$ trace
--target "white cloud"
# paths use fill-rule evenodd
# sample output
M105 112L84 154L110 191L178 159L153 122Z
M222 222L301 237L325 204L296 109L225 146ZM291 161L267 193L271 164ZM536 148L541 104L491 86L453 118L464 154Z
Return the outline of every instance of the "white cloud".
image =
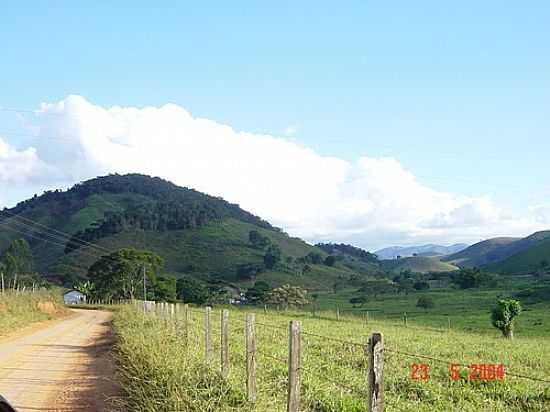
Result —
M46 165L38 158L36 149L32 147L27 148L23 150L18 150L0 137L0 185L24 182L32 179L41 177L48 169Z
M458 194L436 191L422 184L395 159L363 156L353 163L333 157L321 156L311 149L279 137L235 131L230 127L208 119L196 118L180 106L169 104L161 107L131 108L113 107L107 109L90 103L80 96L70 96L60 102L42 105L29 126L41 137L35 147L18 152L11 148L3 149L12 164L21 161L20 175L29 178L44 162L55 169L56 182L61 178L74 182L107 173L138 172L162 177L179 184L222 197L273 222L292 234L311 240L351 241L366 247L378 247L390 243L475 241L483 237L507 234L526 234L545 223L530 217L519 219L508 215L488 197L474 198ZM2 148L0 144L0 183L16 177L8 163L2 163ZM52 135L63 140L51 140Z

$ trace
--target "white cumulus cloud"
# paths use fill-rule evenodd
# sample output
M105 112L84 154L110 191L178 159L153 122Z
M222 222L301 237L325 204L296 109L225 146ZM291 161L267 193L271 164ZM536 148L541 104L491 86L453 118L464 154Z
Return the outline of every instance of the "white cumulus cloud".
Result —
M437 191L422 184L394 158L376 158L364 156L352 162L334 157L321 156L312 149L280 137L242 132L208 119L194 117L182 107L170 103L161 107L130 108L117 106L106 108L92 104L81 96L70 96L61 101L42 105L35 116L26 120L39 138L34 148L17 151L0 140L0 185L13 179L27 179L46 165L57 179L75 182L102 174L137 172L153 175L227 199L283 228L291 234L311 240L351 241L366 247L377 247L392 243L404 243L420 241L475 241L482 237L507 234L525 234L541 225L541 221L531 217L520 218L508 215L488 197L475 198L453 193Z

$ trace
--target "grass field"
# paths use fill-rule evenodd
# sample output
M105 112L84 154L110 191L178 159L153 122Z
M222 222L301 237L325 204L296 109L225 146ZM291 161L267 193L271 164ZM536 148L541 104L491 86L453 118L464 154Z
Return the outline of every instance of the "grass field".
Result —
M43 291L34 293L28 292L15 294L15 292L7 291L3 294L0 293L0 336L5 335L11 332L34 322L50 319L60 316L66 313L62 303L62 296L60 291Z
M244 311L254 311L249 307L231 310L230 343L231 375L224 380L219 373L219 308L213 311L215 357L210 368L204 365L204 314L196 307L191 314L188 345L180 322L177 327L172 321L164 321L151 314L145 315L129 306L115 315L115 328L118 339L117 354L124 385L128 395L129 409L133 411L285 411L286 407L288 320L299 319L302 325L302 412L356 412L366 410L366 362L363 345L373 331L383 332L386 346L384 372L387 411L544 411L550 408L550 385L508 375L504 380L491 382L461 380L453 381L448 377L451 361L462 364L485 363L504 364L508 373L548 379L550 375L550 341L544 338L520 336L513 341L504 340L496 334L482 334L455 330L428 328L411 324L407 327L385 320L375 319L368 322L355 317L344 317L340 320L312 318L308 312L257 313L258 400L254 406L245 400L244 385ZM411 364L416 362L429 364L431 376L425 381L410 380ZM468 373L461 367L462 374Z
M319 292L315 302L305 309L310 310L316 309L332 313L333 318L337 307L343 313L365 316L368 311L371 318L402 323L404 311L407 315L407 322L414 325L447 328L450 319L451 328L479 333L496 334L497 332L490 324L490 312L499 296L509 296L514 289L469 289L465 290L445 288L435 289L425 292L411 292L407 295L403 294L391 294L374 296L363 307L354 307L348 301L356 291L352 289L342 290L335 294ZM543 336L550 337L550 303L527 304L523 303L523 313L518 317L516 325L516 334L523 336ZM435 304L434 308L426 310L416 307L419 296L430 296Z

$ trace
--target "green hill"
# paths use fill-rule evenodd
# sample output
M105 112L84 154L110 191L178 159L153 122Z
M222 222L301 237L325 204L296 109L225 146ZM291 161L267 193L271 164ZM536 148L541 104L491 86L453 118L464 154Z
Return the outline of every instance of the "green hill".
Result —
M367 267L338 261L331 268L323 263L328 253L319 248L309 245L300 239L291 237L260 218L220 198L210 196L191 189L180 187L161 179L136 174L99 177L79 184L66 191L50 191L20 203L16 207L0 211L0 256L11 240L23 237L29 242L35 259L35 269L54 282L70 285L77 279L85 278L88 267L102 255L127 247L152 250L165 260L165 270L178 276L184 273L204 281L218 281L248 285L261 278L271 284L291 283L305 286L311 289L329 289L336 281L347 280L354 275L367 275ZM258 275L257 269L262 267L265 248L252 245L248 238L251 231L256 231L280 248L282 255L281 261L274 270L263 269Z
M526 273L539 271L550 272L550 238L546 238L535 245L527 249L513 255L499 262L485 267L490 271L513 274L516 273Z
M491 239L477 243L458 253L441 259L455 265L463 267L482 267L492 271L500 271L506 273L513 273L528 272L534 270L540 266L541 261L550 259L547 250L547 241L550 240L550 231L540 231L524 238L497 238Z
M507 246L520 239L519 238L505 237L489 239L475 244L457 253L442 258L442 261L455 265L463 267L477 267L492 263L497 261L504 257L502 250Z
M382 268L393 273L400 273L408 270L415 273L447 272L458 270L458 267L448 263L441 261L440 257L414 256L416 257L412 257L390 260L386 260L382 261Z

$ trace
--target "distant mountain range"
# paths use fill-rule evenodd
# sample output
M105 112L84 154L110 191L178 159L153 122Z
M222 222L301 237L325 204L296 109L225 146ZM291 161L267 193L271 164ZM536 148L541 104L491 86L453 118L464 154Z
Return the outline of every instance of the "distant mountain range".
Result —
M381 249L375 252L379 259L396 259L399 257L403 258L407 257L418 256L428 257L433 256L454 254L468 248L469 245L465 244L456 244L449 246L445 246L433 244L425 244L427 245L405 247L397 246Z

